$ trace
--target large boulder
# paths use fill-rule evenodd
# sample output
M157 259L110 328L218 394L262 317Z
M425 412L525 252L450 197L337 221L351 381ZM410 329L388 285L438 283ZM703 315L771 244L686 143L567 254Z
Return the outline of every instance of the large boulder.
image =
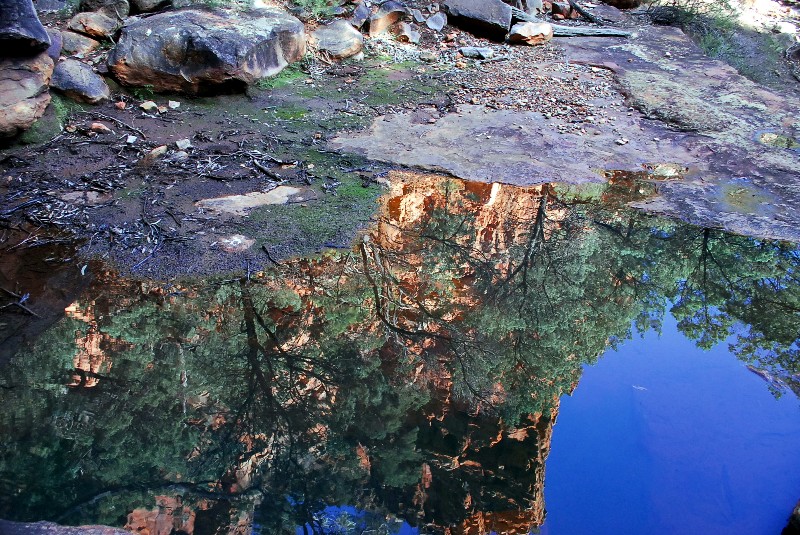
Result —
M329 24L321 27L311 33L311 40L317 47L321 51L328 53L331 57L339 59L350 57L355 55L362 51L364 42L362 34L357 30L347 21L342 19L339 19Z
M5 56L28 56L47 49L51 44L48 34L39 19L31 0L0 0L0 55Z
M7 138L12 137L29 128L44 112L50 101L48 86L53 70L53 61L45 52L30 58L15 57L0 59L0 138Z
M130 5L128 0L82 0L80 4L81 10L85 12L98 12L112 18L123 19L129 15L130 11Z
M248 84L277 73L290 63L300 59L305 51L305 36L303 23L279 8L265 8L237 15L218 10L194 8L187 8L135 20L124 27L117 45L108 57L108 65L114 75L124 84L134 86L150 85L155 91L173 91L194 94L244 88Z
M96 38L103 39L109 38L113 36L121 26L120 20L116 17L111 17L100 12L83 12L76 15L68 22L68 29L80 33Z
M511 26L512 14L511 7L500 0L444 0L444 8L448 15L449 23L462 28L478 36L485 37L499 41L504 39Z
M97 104L110 98L110 89L102 77L95 73L90 66L80 61L72 59L65 59L57 64L52 75L50 86L74 100L91 104Z

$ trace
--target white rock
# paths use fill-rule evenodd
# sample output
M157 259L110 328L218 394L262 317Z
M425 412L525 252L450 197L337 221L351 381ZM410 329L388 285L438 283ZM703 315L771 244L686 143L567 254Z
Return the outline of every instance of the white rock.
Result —
M176 147L181 151L185 151L187 149L192 147L191 141L188 139L182 139L175 142Z
M530 45L537 45L544 44L553 38L553 28L551 24L544 22L537 23L533 22L520 22L511 27L508 37L509 43L522 43Z

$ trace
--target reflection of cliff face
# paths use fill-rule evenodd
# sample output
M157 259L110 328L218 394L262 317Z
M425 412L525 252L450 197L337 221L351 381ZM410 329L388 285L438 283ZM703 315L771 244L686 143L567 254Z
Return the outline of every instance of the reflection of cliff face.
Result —
M566 209L549 206L548 185L526 188L443 180L439 177L397 175L408 182L395 182L391 193L384 198L382 215L371 237L381 252L373 252L375 271L391 271L382 278L399 280L400 292L384 284L379 295L396 296L385 303L388 315L391 307L404 328L412 331L422 324L437 335L406 342L402 350L419 357L422 367L416 370L437 393L436 400L428 409L427 423L420 426L416 445L426 456L407 517L450 534L527 533L544 522L544 462L547 456L558 402L555 398L547 415L529 415L520 426L509 425L492 416L492 404L502 404L505 396L501 377L487 394L466 404L454 394L450 369L458 355L452 354L455 337L478 338L472 327L460 327L463 318L483 301L475 281L488 275L468 263L470 256L491 267L490 276L496 280L509 274L513 249L526 246L535 231L545 241L566 216ZM459 249L463 259L447 288L447 281L433 287L427 279L430 260L425 258L424 243L440 237L451 240L448 246ZM443 312L438 327L420 311L422 307ZM437 218L450 228L431 228L431 223ZM423 304L416 308L410 305L415 299ZM432 363L429 355L437 355Z
M549 452L553 421L547 418L530 418L526 425L508 429L501 421L471 418L463 414L452 414L439 421L435 419L429 429L421 429L418 445L433 454L426 468L425 476L418 486L415 505L420 508L420 518L444 528L444 533L463 535L483 534L491 532L514 534L526 534L544 522L544 503L543 498L545 461Z
M226 500L194 499L185 499L181 496L168 496L163 495L155 497L156 506L152 509L144 508L137 508L127 515L127 521L124 528L136 534L145 535L190 535L212 533L216 535L248 535L253 532L252 504L248 507L241 504L235 506Z
M108 374L112 365L110 353L122 351L132 345L124 341L117 339L99 331L97 325L93 308L91 306L81 307L77 301L65 308L66 316L88 323L86 331L75 331L75 343L78 349L77 353L73 358L75 372L68 386L89 388L97 386L101 376Z
M467 223L467 235L460 240L461 245L491 256L505 257L514 246L518 246L529 237L531 227L541 215L541 201L548 202L547 196L551 187L547 184L523 188L495 183L491 184L453 180L444 180L440 177L406 173L394 173L392 191L383 197L382 216L373 234L378 244L390 250L408 245L415 235L413 231L432 217L436 211L444 212L455 220L461 219ZM551 202L545 219L541 221L544 237L548 238L551 232L567 214L566 208L553 206Z
M179 474L183 483L204 465L218 491L234 494L265 488L285 505L287 495L300 494L307 504L336 502L349 484L364 490L363 505L385 510L432 531L466 535L494 530L504 533L526 533L542 523L544 469L558 397L547 393L540 411L505 422L495 410L509 399L506 381L512 374L527 382L538 372L525 370L497 351L507 334L488 334L473 320L483 306L484 285L510 276L518 249L528 246L532 231L545 240L565 216L565 211L547 206L545 187L522 189L421 177L393 187L370 239L352 253L290 262L250 283L168 291L156 285L114 279L110 273L100 273L90 293L66 308L66 315L87 325L69 334L78 348L70 387L97 387L90 412L101 418L120 409L131 422L125 438L142 436L141 446L125 447L133 456L167 448L162 440L171 440L171 421L198 435L190 449L166 459L179 464L160 468L162 478ZM187 495L155 494L156 506L142 502L128 508L127 529L148 533L193 532L202 522L213 522L218 533L233 533L252 522L252 504L224 505L223 501L194 499ZM341 420L340 413L351 410L354 416ZM348 451L343 458L329 452ZM500 363L502 369L481 368Z

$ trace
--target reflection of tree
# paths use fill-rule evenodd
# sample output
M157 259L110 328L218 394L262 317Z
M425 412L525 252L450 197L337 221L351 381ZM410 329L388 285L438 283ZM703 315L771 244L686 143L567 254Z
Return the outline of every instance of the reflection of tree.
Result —
M388 512L433 530L470 533L491 529L524 533L542 522L544 466L560 397L576 385L582 366L637 329L657 327L669 300L684 332L704 347L733 337L734 352L780 385L797 385L797 253L787 246L677 225L618 209L606 210L587 202L583 193L546 186L525 189L419 177L387 194L378 225L352 251L293 261L250 279L176 288L101 278L69 315L13 361L0 383L0 402L13 409L0 416L0 429L9 447L0 452L0 496L0 516L82 519L135 526L159 521L188 530L187 518L206 518L222 534L251 524L256 506L264 532L280 532L302 524L310 532L332 532L322 511L328 504L350 504L378 513L355 523L381 524ZM100 344L76 346L76 333L90 330ZM155 504L170 504L170 515L153 513ZM96 365L81 365L80 350ZM92 380L72 381L75 374Z

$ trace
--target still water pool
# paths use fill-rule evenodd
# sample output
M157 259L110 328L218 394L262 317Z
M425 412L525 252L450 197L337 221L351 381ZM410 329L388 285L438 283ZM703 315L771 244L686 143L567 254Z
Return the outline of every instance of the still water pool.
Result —
M353 247L267 266L244 277L164 282L124 277L100 263L46 265L52 254L3 263L3 286L40 317L24 315L14 306L1 309L0 428L0 518L22 521L47 519L66 524L108 524L141 533L451 533L780 533L800 495L800 284L798 247L699 228L630 211L608 187L574 188L554 184L525 188L422 177L395 185L382 199L375 223L358 237ZM39 275L21 279L36 264Z

